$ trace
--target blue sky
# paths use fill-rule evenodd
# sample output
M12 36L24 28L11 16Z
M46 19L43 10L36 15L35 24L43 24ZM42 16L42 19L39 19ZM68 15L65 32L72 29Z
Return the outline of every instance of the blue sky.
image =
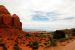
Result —
M18 15L20 18L23 24L23 29L35 29L40 30L53 31L59 29L64 29L75 28L75 0L0 0L0 4L3 5L5 5L7 8L7 10L8 8L11 13L11 15L14 13Z

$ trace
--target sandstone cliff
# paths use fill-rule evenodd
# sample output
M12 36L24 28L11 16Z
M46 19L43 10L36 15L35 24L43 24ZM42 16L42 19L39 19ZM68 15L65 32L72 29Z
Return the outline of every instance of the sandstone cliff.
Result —
M7 10L5 6L1 5L0 6L0 27L13 28L19 29L22 30L22 23L20 21L19 17L15 14L11 15L8 10Z

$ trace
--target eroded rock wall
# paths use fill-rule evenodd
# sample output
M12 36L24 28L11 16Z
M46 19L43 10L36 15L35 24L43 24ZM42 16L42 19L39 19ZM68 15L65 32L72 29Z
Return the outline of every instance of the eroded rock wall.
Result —
M1 25L5 26L15 28L22 30L22 23L20 22L20 18L15 14L11 15L8 10L7 10L5 6L1 5L0 6L0 25L3 26Z

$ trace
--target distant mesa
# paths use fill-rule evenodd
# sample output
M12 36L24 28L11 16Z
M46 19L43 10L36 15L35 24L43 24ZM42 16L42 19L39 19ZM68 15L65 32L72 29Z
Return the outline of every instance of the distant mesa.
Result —
M8 10L7 10L5 6L1 5L0 6L0 28L14 28L22 30L22 23L20 22L20 18L15 14L11 15Z

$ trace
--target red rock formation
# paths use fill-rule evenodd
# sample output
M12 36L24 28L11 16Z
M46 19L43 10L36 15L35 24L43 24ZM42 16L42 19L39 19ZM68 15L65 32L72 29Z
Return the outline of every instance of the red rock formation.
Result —
M0 14L10 14L6 8L5 6L1 5L0 6Z
M16 14L13 14L12 18L13 26L20 29L22 28L21 24L22 25L19 18Z
M15 13L12 17L11 15L6 8L7 7L5 7L2 5L0 5L0 27L6 27L10 28L8 27L16 28L22 30L22 23L21 23L19 18Z
M2 21L3 19L3 24L7 25L11 25L12 23L12 17L8 14L3 14L3 15L2 19L3 17Z
M2 16L4 15L0 15L0 26L2 23Z
M20 22L20 30L22 30L22 22Z

